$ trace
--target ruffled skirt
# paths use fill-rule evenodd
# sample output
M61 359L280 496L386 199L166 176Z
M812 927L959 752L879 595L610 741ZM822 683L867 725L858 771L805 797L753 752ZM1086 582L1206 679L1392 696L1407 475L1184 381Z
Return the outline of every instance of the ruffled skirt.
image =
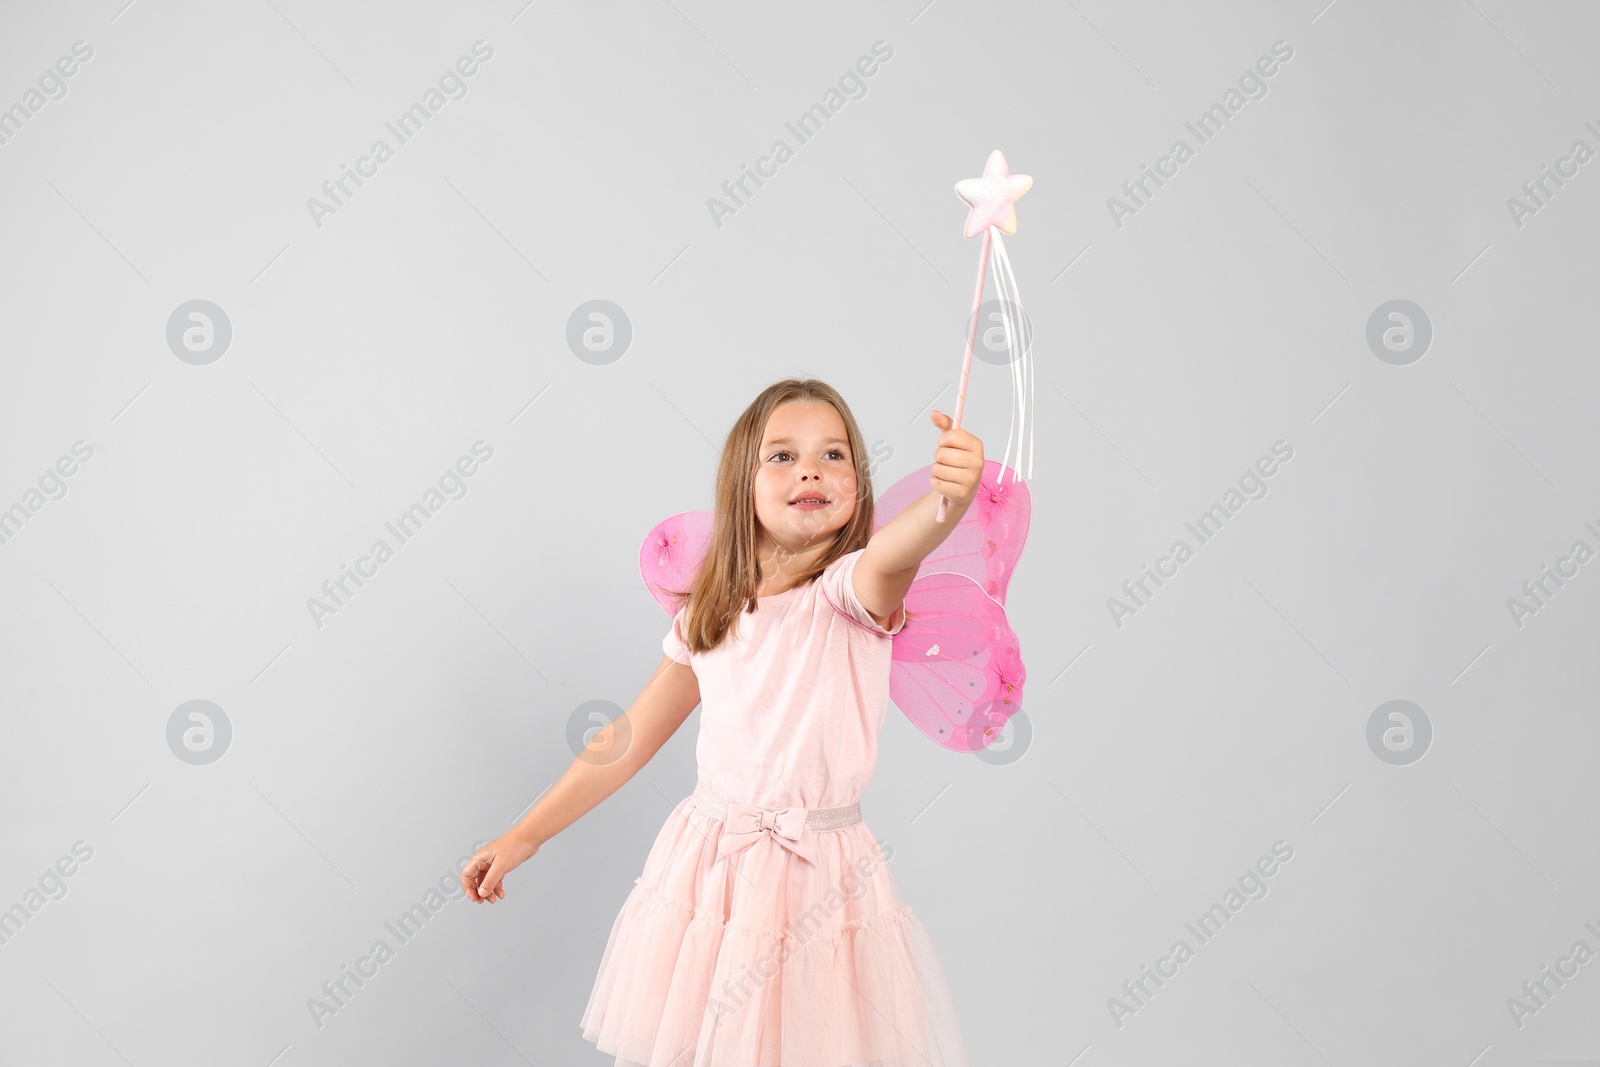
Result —
M724 824L686 797L668 817L613 925L581 1024L584 1037L615 1058L617 1067L967 1067L953 999L927 931L902 899L886 865L893 851L879 845L864 822L835 830L811 831L818 861L814 867L769 837L719 860L717 848Z

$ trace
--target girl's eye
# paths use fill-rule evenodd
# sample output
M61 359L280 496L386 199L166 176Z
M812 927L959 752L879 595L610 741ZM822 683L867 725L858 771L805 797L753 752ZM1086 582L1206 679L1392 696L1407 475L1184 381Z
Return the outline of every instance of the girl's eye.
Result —
M842 451L838 449L831 449L828 454L832 456L836 456L842 461L845 457ZM791 456L787 449L774 454L771 458L776 459L781 456L786 457Z

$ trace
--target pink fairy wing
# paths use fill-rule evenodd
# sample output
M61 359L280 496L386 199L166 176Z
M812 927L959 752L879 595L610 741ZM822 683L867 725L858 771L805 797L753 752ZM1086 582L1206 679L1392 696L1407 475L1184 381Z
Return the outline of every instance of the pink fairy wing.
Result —
M668 615L675 615L682 602L671 591L676 590L687 592L711 543L714 515L710 510L695 510L674 515L653 527L644 540L640 553L640 569L647 588Z
M1026 540L1031 519L1031 499L1026 482L1012 480L1016 471L993 460L986 460L976 496L957 526L923 562L918 574L949 570L970 576L990 596L1004 605L1009 583ZM930 491L931 465L905 475L879 497L874 506L874 532Z
M987 459L974 501L948 536L923 561L905 600L909 620L894 639L890 686L893 702L923 734L950 751L975 752L997 740L1007 719L1020 707L1025 671L1017 638L1006 618L1004 603L1010 580L1025 543L1031 519L1031 499L1026 483L1014 480L1014 470ZM931 465L909 473L889 488L875 503L875 532L929 492Z
M1006 721L1021 705L1025 673L1016 636L1007 623L1003 606L967 575L951 572L920 573L904 599L909 620L893 640L890 692L895 704L924 735L953 752L979 751L997 740Z

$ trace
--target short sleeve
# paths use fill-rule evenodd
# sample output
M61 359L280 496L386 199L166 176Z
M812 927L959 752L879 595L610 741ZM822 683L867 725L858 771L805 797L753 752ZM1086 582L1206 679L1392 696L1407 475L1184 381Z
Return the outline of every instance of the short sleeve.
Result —
M828 565L818 580L824 596L840 614L868 632L881 637L892 637L903 629L906 620L903 602L890 618L891 628L886 630L877 623L859 600L853 582L853 571L864 549L858 549L843 556Z
M683 625L686 607L679 609L674 617L672 627L663 639L662 646L665 653L679 663L689 664L691 656L684 636Z

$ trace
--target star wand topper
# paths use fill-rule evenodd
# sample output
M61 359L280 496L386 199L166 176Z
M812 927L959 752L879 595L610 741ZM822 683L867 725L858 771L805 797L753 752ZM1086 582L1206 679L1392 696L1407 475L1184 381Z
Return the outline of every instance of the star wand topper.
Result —
M1033 394L1031 338L1022 336L1021 324L1022 307L1001 234L1016 234L1015 202L1033 186L1031 176L1011 174L1005 156L997 149L990 153L982 177L961 180L954 185L957 196L971 207L964 228L963 237L971 238L982 232L983 244L952 428L960 427L988 267L993 262L1000 297L1002 322L1013 383L1013 429L1017 429L1019 409L1021 425L1017 435L1019 461L1022 436L1028 430L1027 405ZM944 523L949 499L941 495L936 521ZM1030 437L1028 452L1028 471L1032 473L1032 442ZM1011 434L1009 430L1005 458L1010 456ZM1001 475L1009 469L1002 459ZM1013 482L1019 479L1013 468Z

